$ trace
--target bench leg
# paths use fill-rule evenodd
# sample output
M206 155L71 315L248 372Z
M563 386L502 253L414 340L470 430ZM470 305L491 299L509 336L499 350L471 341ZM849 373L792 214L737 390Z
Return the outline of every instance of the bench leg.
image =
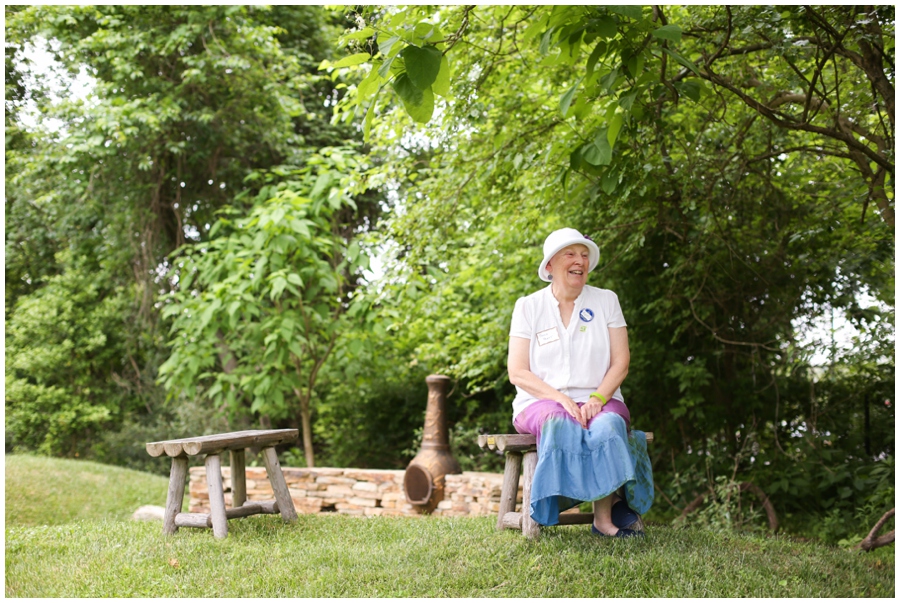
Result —
M276 452L274 447L268 447L263 449L263 454L268 478L272 487L282 518L286 521L293 521L297 520L297 514L279 463Z
M206 457L205 462L210 508L210 519L212 526L214 538L226 538L228 533L227 520L224 498L224 491L221 472L221 461L219 455L215 454L211 454Z
M529 451L524 454L523 463L523 497L522 520L522 532L527 538L534 539L540 535L540 525L531 518L530 512L531 492L533 479L537 463L537 451Z
M515 511L516 501L518 489L519 477L522 464L522 454L519 452L506 452L505 470L503 478L499 512L497 522L496 529L500 530L504 529L503 519L506 513Z
M184 493L185 489L185 481L188 470L188 460L186 456L173 457L172 460L166 506L164 514L163 531L164 535L172 535L178 530L175 521L176 515L182 511Z
M239 449L230 451L231 482L232 486L232 508L237 508L242 506L247 499L246 488L246 472L245 453L244 449Z

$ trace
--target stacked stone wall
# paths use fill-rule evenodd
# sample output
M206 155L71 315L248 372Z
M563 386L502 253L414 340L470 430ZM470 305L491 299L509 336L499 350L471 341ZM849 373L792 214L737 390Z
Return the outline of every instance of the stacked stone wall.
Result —
M327 468L283 468L284 476L297 512L307 514L334 512L344 514L366 516L410 516L422 514L420 510L407 502L403 489L404 470L383 470ZM431 514L435 516L476 516L496 514L499 510L503 474L472 472L465 473L445 476L444 497ZM209 512L209 497L204 467L192 467L190 471L189 496L189 510L194 513ZM250 467L246 469L247 495L248 500L272 500L274 496L264 467ZM222 467L226 506L232 507L230 467ZM521 506L522 491L520 483L516 509Z

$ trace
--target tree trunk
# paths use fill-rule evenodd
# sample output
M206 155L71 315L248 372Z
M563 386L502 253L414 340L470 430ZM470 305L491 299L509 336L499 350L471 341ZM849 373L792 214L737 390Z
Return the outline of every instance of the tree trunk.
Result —
M295 387L294 391L300 403L301 426L304 451L307 467L314 468L314 453L312 441L311 418L309 396L303 394Z

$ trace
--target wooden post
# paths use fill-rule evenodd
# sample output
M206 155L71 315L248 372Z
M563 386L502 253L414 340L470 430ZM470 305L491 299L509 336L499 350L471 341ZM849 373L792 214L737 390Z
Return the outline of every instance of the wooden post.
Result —
M268 478L273 489L274 493L282 518L286 521L293 521L297 520L297 514L279 463L276 452L274 447L267 447L262 450L263 454Z
M172 458L168 491L167 496L166 508L164 513L163 530L164 535L172 535L178 530L175 522L175 518L182 510L185 485L188 469L188 460L186 456L179 456Z
M206 456L205 462L210 508L210 520L212 524L213 534L216 538L227 538L228 530L221 471L221 461L218 454L211 454Z
M540 534L540 525L531 518L531 508L530 508L532 484L537 464L537 451L529 451L524 453L523 464L523 498L522 521L522 531L525 536L531 539L537 538Z
M501 495L499 512L497 522L496 529L500 530L504 529L503 519L506 513L515 511L516 501L518 489L519 477L522 464L522 453L509 451L506 455L505 467Z
M247 499L246 488L246 474L245 453L244 449L230 450L231 483L232 485L232 508L237 508L243 505Z

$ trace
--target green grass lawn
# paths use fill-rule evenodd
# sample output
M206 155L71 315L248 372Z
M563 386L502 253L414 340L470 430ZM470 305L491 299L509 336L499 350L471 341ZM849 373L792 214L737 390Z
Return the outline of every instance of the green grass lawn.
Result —
M128 519L137 508L146 504L165 506L168 484L168 478L122 468L85 461L15 454L5 456L5 513L6 525L27 526L67 524L77 520Z
M181 529L175 536L163 537L160 524L117 520L127 509L105 508L99 519L82 518L66 525L35 526L10 520L23 515L12 507L8 492L5 555L7 597L108 597L112 596L173 597L594 597L894 597L894 562L893 545L868 554L782 538L718 534L701 530L649 526L644 540L618 541L593 538L584 525L545 529L540 539L531 543L514 531L495 532L495 518L362 518L334 515L302 515L295 524L285 524L276 516L257 516L229 522L229 538L216 541L208 530ZM156 477L147 480L148 496L159 496ZM7 456L7 481L11 461Z

